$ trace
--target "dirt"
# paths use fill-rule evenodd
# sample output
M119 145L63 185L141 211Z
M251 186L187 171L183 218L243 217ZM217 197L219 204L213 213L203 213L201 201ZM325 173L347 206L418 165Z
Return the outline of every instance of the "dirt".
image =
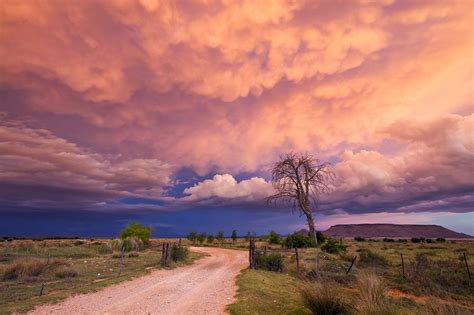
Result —
M161 270L153 271L148 275L129 281L106 287L97 292L73 296L57 304L39 306L28 314L225 314L227 305L234 302L237 289L236 282L236 277L247 264L247 253L243 251L214 248L192 248L193 251L204 253L210 255L198 260L191 265L170 270Z

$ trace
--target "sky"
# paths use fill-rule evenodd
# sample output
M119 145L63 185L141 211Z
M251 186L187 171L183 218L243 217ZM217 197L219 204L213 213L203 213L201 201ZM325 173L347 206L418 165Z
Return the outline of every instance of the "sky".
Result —
M2 0L0 10L0 235L33 236L59 235L113 236L131 220L153 226L155 236L180 236L192 231L216 232L237 230L241 235L254 230L258 235L274 229L283 234L305 227L305 219L284 206L268 206L264 199L273 193L270 166L288 152L307 153L332 164L336 174L329 193L320 194L315 205L316 225L321 231L335 224L370 223L439 224L474 236L474 113L473 94L474 34L472 2L467 0L441 1L262 1L152 1L18 1Z

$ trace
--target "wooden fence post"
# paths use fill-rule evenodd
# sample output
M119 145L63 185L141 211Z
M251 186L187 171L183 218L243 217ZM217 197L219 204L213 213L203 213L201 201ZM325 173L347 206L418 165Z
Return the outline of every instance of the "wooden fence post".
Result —
M168 262L170 253L169 252L169 243L166 243L166 254L165 263L167 266Z
M404 254L400 253L402 269L402 276L404 280L405 278L405 273L404 260L403 255Z
M471 275L468 264L466 254L464 251L463 255L465 263L465 264L470 281L471 279Z
M320 253L318 253L317 256L317 270L320 271Z
M254 240L250 240L249 247L249 255L250 269L256 269L256 249L255 242Z
M42 283L39 294L39 296L42 296L43 294L43 292L45 284L43 283Z
M295 247L295 253L296 259L297 271L299 274L300 270L300 262L299 257L298 248Z
M354 264L356 260L357 256L353 256L355 257L353 258L351 264L346 273L347 275L351 270L351 269Z

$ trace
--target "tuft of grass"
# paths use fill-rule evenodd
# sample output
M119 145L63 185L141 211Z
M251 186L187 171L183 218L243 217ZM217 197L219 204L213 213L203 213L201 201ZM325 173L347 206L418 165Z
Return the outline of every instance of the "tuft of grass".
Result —
M364 265L369 265L386 266L389 264L388 260L383 256L369 249L362 248L364 249L360 249L359 260L359 262L363 264Z
M353 314L354 310L350 303L339 289L338 285L324 281L316 285L310 285L301 290L301 294L304 304L313 314L322 315L336 315Z
M12 280L34 278L40 276L48 271L54 270L62 266L68 265L64 261L57 259L48 260L44 259L31 259L27 260L19 260L14 262L6 267L2 279L3 281L7 281Z
M282 272L284 267L284 262L283 257L281 254L275 253L269 253L271 254L263 255L257 255L257 261L256 259L257 268L275 272Z
M56 271L55 272L55 276L58 278L64 279L65 278L73 278L77 276L79 274L73 268L69 266L64 265L59 267L58 267Z
M372 273L366 272L361 272L357 277L356 285L357 293L357 299L360 309L362 309L366 312L376 313L375 310L381 310L387 307L388 302L386 293L387 291L387 286L384 280Z
M425 309L422 314L425 315L460 315L471 314L471 310L455 305L446 303L442 303L437 300L433 299L429 299Z

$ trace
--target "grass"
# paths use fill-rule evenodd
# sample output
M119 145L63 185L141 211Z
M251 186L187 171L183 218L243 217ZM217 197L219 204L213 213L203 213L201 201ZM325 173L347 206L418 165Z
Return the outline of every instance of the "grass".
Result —
M339 304L336 292L341 292L344 301L350 300L354 307L353 314L467 314L474 313L474 284L469 279L463 261L459 259L462 253L466 253L471 270L474 259L474 241L448 241L440 243L415 243L398 241L386 242L381 240L353 241L344 240L347 247L346 253L336 254L323 252L318 248L299 249L300 273L296 271L295 252L281 252L284 257L284 267L282 273L277 273L260 270L246 270L238 279L239 290L238 299L230 308L233 314L263 314L274 313L278 314L311 313L311 308L317 308L314 303ZM400 254L404 257L406 278L402 277L401 259ZM350 273L345 274L354 256L358 257ZM257 248L280 248L262 242ZM318 287L318 283L331 283L331 289ZM314 283L308 285L308 279ZM306 291L309 286L313 291Z
M161 249L157 245L160 241L153 240L148 249L139 253L133 252L125 255L123 267L120 259L114 259L112 253L105 253L101 250L106 241L96 241L81 240L81 242L70 240L52 241L17 241L0 243L0 306L0 314L24 313L38 305L59 301L73 294L96 291L102 287L144 275L155 269L160 268ZM172 263L168 268L172 268L190 263L204 255L191 252L187 260L177 263ZM43 295L39 296L43 284Z
M312 314L303 306L303 300L299 294L292 294L301 290L301 285L297 279L286 274L257 270L252 270L246 269L238 276L237 281L238 287L237 302L229 306L229 310L231 314Z

